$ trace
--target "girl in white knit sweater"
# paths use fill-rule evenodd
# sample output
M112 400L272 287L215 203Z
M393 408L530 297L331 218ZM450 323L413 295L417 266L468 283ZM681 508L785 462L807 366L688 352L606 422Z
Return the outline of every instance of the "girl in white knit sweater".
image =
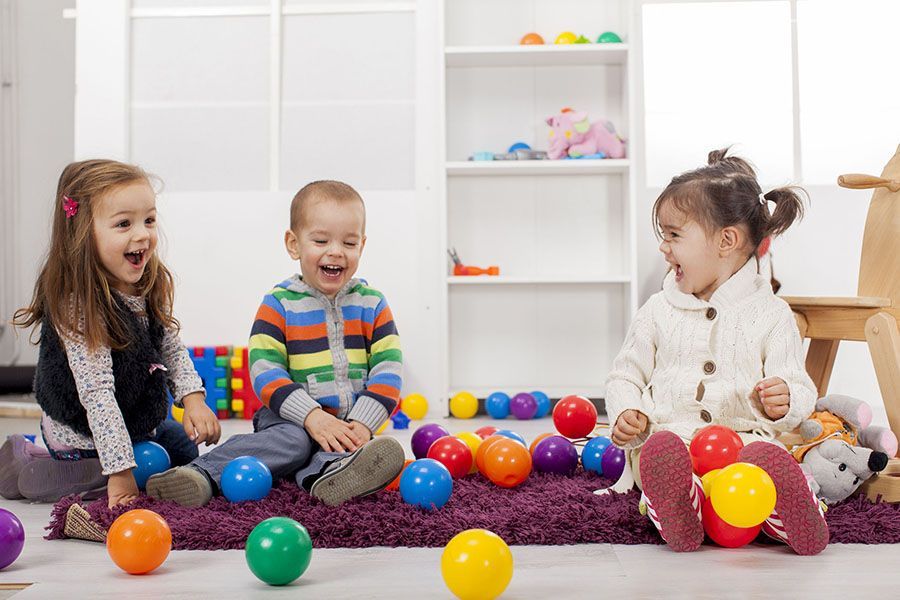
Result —
M797 461L774 440L776 435L793 429L814 410L817 392L804 367L802 342L791 310L785 302L773 294L770 282L760 275L756 249L766 237L780 234L802 215L803 203L795 188L779 188L763 193L750 164L719 149L709 154L709 165L675 177L654 204L654 219L661 241L660 250L671 267L662 289L638 310L607 382L607 405L614 443L629 452L632 468L650 516L665 540L675 551L697 550L705 537L700 515L704 489L694 473L687 445L696 431L709 424L725 425L739 433L745 444L738 461L757 464L771 475L778 493L775 511L762 528L766 533L789 544L799 554L817 554L828 544L828 528Z

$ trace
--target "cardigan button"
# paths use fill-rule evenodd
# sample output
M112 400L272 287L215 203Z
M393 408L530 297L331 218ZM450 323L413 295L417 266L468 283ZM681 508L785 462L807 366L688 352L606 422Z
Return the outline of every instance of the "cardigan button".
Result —
M716 364L712 361L706 361L703 366L703 370L706 375L710 375L714 374L716 370Z
M712 421L712 417L709 411L705 410L701 410L700 416L703 421L707 423L709 423Z
M706 318L709 320L713 320L717 317L717 312L715 308L710 307L706 312Z
M697 402L701 402L703 400L705 392L705 387L702 381L698 385L695 399Z

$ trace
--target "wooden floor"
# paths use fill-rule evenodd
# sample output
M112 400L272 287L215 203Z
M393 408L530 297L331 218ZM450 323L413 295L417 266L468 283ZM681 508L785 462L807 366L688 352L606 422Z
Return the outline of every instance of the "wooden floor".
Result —
M832 545L817 557L797 557L781 546L753 546L732 551L706 546L694 554L677 554L662 546L621 546L604 544L554 547L542 546L512 546L515 563L514 577L503 598L682 598L738 598L755 597L805 598L890 597L897 589L900 546ZM111 563L102 545L76 541L48 541L41 539L48 519L50 505L0 500L0 506L16 513L28 531L25 548L19 559L0 573L0 598L149 598L270 598L286 596L313 598L452 598L440 575L440 549L387 548L315 550L309 570L291 586L273 589L256 580L247 568L242 551L173 551L164 565L149 576L136 577L124 574ZM527 422L503 422L529 439L553 427L549 419ZM0 434L36 431L34 420L0 419ZM446 424L452 433L473 429L492 422L483 418L468 422L453 420ZM249 431L249 422L226 422L227 434ZM412 432L394 432L406 447Z

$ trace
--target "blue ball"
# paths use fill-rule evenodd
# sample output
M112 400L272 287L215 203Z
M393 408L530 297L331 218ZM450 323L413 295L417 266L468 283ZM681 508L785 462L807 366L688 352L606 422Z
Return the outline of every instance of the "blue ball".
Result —
M510 396L503 392L494 392L487 397L485 401L485 408L489 415L496 419L503 419L507 418L510 412Z
M600 436L592 439L585 444L581 455L581 459L583 467L586 471L592 471L598 474L603 474L602 463L602 458L607 448L612 444L611 440L607 437Z
M507 429L503 429L495 431L494 435L500 435L514 440L519 442L528 449L528 446L524 438L519 434L511 430Z
M242 456L234 459L228 463L222 473L220 485L223 495L231 502L238 502L252 500L260 500L266 497L272 486L272 475L268 467L260 460L251 456Z
M452 476L446 466L433 459L425 458L416 460L409 464L402 473L399 484L400 493L404 502L415 505L427 510L434 510L443 507L449 499L453 488Z
M168 470L171 466L171 460L166 450L160 444L150 441L145 441L135 444L133 449L136 465L132 472L139 489L144 490L148 478L153 475Z
M537 411L534 416L534 418L542 418L549 414L551 407L550 398L543 391L532 391L531 394L537 403Z

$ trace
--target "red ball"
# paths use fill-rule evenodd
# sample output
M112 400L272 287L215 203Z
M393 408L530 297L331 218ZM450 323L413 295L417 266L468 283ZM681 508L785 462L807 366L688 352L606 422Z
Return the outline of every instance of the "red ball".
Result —
M761 529L762 524L747 528L742 528L733 526L724 521L716 514L710 498L705 498L702 507L702 520L705 531L712 540L719 545L728 548L738 548L750 543L757 537Z
M743 447L743 443L740 437L731 429L720 425L710 425L697 432L690 443L690 451L694 472L701 477L711 470L722 468L736 462L740 451Z
M568 438L583 438L589 435L595 428L597 421L597 410L591 401L586 398L575 395L569 395L561 399L553 409L553 422L559 433Z
M484 426L478 429L474 432L478 435L483 439L486 439L495 433L499 428L492 426Z
M473 459L471 450L465 442L453 436L444 436L435 441L428 450L427 457L436 460L445 466L450 471L451 475L454 479L462 477L469 473L472 465Z

